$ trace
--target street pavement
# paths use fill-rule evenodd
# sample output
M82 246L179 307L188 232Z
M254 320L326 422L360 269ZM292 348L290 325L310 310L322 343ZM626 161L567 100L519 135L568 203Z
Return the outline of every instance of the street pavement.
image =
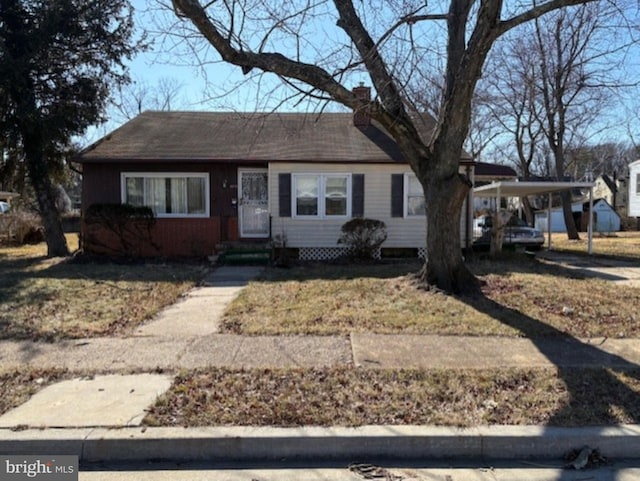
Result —
M454 461L450 463L438 463L433 466L423 463L383 464L378 472L381 476L375 479L382 481L637 481L640 477L640 467L633 461L618 460L614 466L605 466L584 471L567 470L558 462L537 463L533 462L519 462L513 463L497 462L460 465ZM366 478L344 465L302 467L294 465L257 466L249 468L245 465L229 465L225 467L191 464L148 464L129 466L115 466L122 470L115 471L113 466L104 466L102 471L84 471L80 473L80 481L279 481L361 481Z

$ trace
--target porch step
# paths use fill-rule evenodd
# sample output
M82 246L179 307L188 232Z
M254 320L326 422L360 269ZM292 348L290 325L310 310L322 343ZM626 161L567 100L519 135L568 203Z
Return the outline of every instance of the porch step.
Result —
M228 265L264 265L270 263L271 259L271 249L232 248L221 254L218 259L218 263Z

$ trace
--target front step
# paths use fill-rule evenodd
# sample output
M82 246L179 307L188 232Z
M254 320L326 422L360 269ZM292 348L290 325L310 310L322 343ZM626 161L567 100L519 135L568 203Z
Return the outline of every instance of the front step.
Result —
M255 244L245 244L235 243L232 245L226 245L223 251L218 258L218 263L228 265L265 265L271 262L272 249L264 244L257 243Z

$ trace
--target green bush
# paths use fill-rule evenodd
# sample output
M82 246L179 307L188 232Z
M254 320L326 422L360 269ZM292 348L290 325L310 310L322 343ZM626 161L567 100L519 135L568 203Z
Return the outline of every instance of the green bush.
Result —
M342 233L337 244L346 244L350 249L350 253L354 258L361 259L371 259L375 258L380 247L387 238L386 226L384 222L379 220L364 218L355 218L342 225L341 230Z

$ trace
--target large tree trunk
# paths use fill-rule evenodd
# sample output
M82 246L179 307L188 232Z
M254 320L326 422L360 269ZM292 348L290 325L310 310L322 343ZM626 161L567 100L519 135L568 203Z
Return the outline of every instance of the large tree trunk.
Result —
M580 239L573 215L571 197L571 193L568 191L564 191L560 193L561 197L563 213L567 232L568 239L574 240L578 240Z
M56 197L51 179L48 165L42 149L43 142L40 133L33 133L34 128L26 128L23 133L25 158L26 158L31 184L35 191L39 210L44 226L48 257L64 257L70 254L64 233L60 216L55 203Z
M533 208L529 199L527 196L521 198L523 208L525 216L526 221L529 226L535 226L535 217L534 213Z
M429 287L434 287L443 291L458 294L479 294L479 282L466 266L462 254L460 238L460 218L463 204L471 185L458 173L447 178L441 178L436 175L430 175L425 178L421 179L425 192L425 200L427 212L427 257L420 275L421 280Z
M47 257L64 257L69 255L69 251L64 232L60 216L55 205L55 197L52 184L49 178L42 178L37 183L32 179L34 189L35 189L38 202L39 210L43 223L45 231L45 238L47 246Z

